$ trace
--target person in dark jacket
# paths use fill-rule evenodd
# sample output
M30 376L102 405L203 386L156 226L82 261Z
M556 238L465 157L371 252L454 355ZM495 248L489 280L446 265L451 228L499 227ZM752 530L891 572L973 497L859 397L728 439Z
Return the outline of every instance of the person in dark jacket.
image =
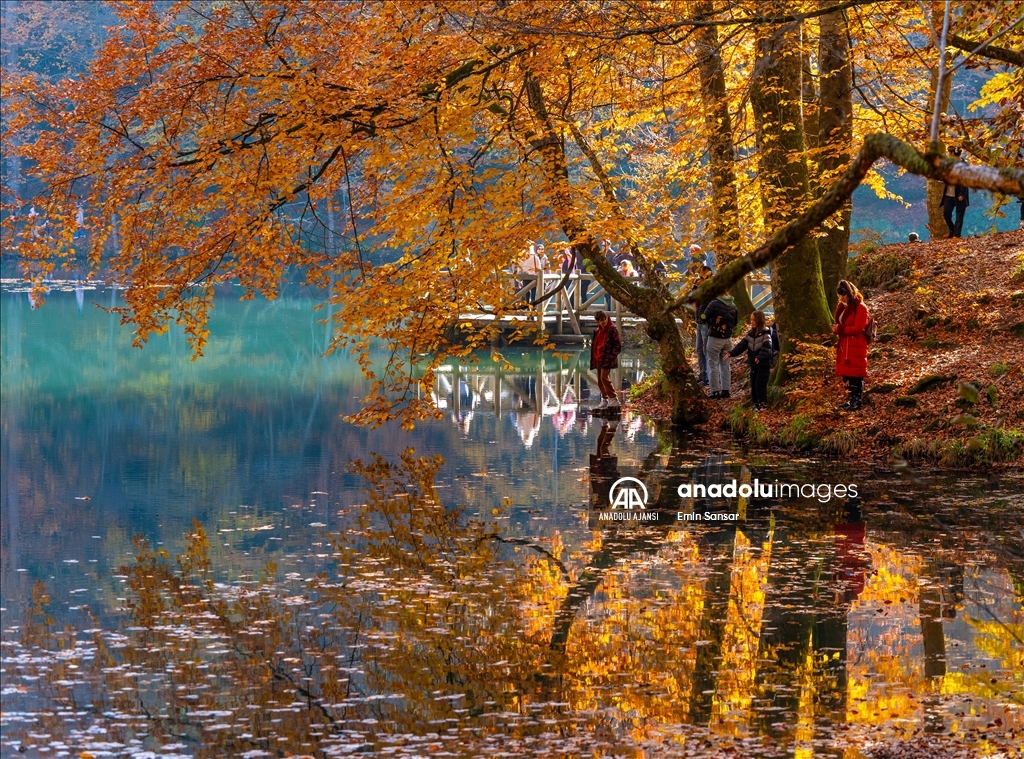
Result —
M618 367L618 357L621 351L621 341L618 331L605 312L599 310L595 315L597 328L592 341L591 350L590 369L598 371L598 383L602 398L598 408L614 408L619 406L619 401L610 379L610 371Z
M969 192L968 188L948 183L944 183L942 202L943 216L949 230L949 237L958 238L962 236L963 223L966 209L969 205ZM958 147L953 147L950 152L959 159L963 151ZM954 209L957 217L954 223L953 217Z
M868 328L870 316L857 287L847 280L840 280L837 290L839 300L835 314L833 330L839 337L836 353L837 362L836 373L843 378L848 390L848 400L841 408L848 410L857 410L861 408L864 379L867 373L867 360L868 346L866 332Z
M694 290L714 274L705 262L704 255L699 246L691 245L691 254L693 259L685 271L684 289L688 292ZM696 318L695 351L697 356L699 373L698 382L704 387L709 386L708 369L708 364L706 352L706 346L708 334L708 325L699 318L703 308L698 307L695 313Z
M750 373L751 401L757 411L768 407L767 389L772 357L772 332L767 328L764 312L757 310L750 315L750 330L727 352L729 356L736 357L746 350Z
M710 398L726 398L730 397L731 377L729 359L724 354L732 347L731 336L739 318L732 296L722 295L711 301L704 309L701 315L701 323L708 325L708 336L705 350L707 358L710 387Z

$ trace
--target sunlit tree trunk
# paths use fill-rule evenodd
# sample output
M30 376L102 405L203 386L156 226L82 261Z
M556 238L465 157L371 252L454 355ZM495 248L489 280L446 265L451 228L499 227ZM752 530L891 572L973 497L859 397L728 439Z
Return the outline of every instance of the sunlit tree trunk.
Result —
M808 203L810 195L801 104L801 61L798 32L781 29L775 31L759 28L756 66L759 73L753 84L751 96L759 147L759 176L763 211L766 229L779 229ZM771 272L774 306L782 344L782 357L776 375L777 382L786 376L786 357L793 351L796 341L829 332L831 318L824 292L818 249L815 238L805 237L771 263Z
M928 179L926 183L926 198L928 217L927 225L931 239L936 240L949 238L949 231L944 219L942 209L942 194L944 182ZM925 135L929 133L936 97L939 97L939 111L944 114L948 107L951 89L952 73L947 69L940 94L938 90L938 60L930 70L930 79L924 129ZM936 40L941 35L944 7L942 2L931 2L930 21ZM940 122L938 145L932 148L944 153L945 149ZM947 55L947 65L950 60Z
M819 179L818 156L816 152L819 145L819 101L818 90L812 70L811 57L811 41L806 21L801 27L801 109L806 147L809 152L809 185L812 196L816 197L820 194Z
M944 183L938 180L928 179L926 196L928 217L927 226L932 240L945 239L949 237L949 231L943 217L942 204L942 195ZM931 69L931 78L927 110L929 123L934 105L938 75L937 65ZM944 112L948 106L951 87L951 76L947 75L945 79L941 94L940 111ZM945 153L945 147L941 139L941 129L938 149Z
M847 21L842 12L834 12L820 17L821 30L818 55L819 79L818 144L822 149L818 162L820 186L829 187L850 162L852 147L852 70ZM851 212L852 204L848 200L840 212L832 217L831 225L823 227L825 235L818 240L824 290L830 311L834 310L837 301L836 288L839 280L845 278L849 246Z
M740 249L739 218L735 171L735 157L731 117L727 95L725 78L717 27L709 26L698 31L697 39L702 102L707 133L712 200L712 213L710 235L719 266L735 258ZM741 321L745 319L754 308L744 282L738 282L731 287L730 294L734 297ZM702 2L695 8L697 17L713 15L713 4Z

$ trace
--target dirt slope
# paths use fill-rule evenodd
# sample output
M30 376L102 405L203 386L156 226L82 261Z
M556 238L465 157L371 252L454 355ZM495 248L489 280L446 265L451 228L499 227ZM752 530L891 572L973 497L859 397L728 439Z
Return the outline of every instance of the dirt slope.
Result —
M756 414L746 406L749 394L744 361L734 361L732 398L711 402L716 408L707 430L727 430L757 445L817 450L853 457L889 460L893 456L951 466L1007 465L1024 455L1024 230L986 236L881 247L851 261L849 278L862 289L879 331L879 340L870 346L866 405L857 413L838 410L846 395L830 370L813 373L786 386L784 395L774 390L772 409ZM636 402L642 412L661 418L665 413L654 392L648 392Z

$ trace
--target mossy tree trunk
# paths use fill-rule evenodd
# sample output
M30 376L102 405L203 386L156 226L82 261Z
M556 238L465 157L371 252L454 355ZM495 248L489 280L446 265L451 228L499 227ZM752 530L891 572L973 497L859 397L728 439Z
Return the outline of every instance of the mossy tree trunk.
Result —
M735 171L735 155L732 126L717 27L708 25L697 32L701 93L708 144L710 178L712 191L712 214L710 235L719 266L726 264L740 254L740 239L738 201ZM741 319L745 320L754 309L748 290L743 282L736 282L729 292L734 298ZM696 8L697 17L710 17L714 12L713 3L702 1Z
M829 187L850 162L852 149L852 68L847 21L842 11L822 15L818 50L819 82L818 143L822 150L819 160L819 187ZM834 311L837 301L836 288L840 279L845 279L849 249L850 227L852 203L848 200L823 230L826 234L818 239L819 250L824 288L830 311ZM820 0L824 4L830 0Z
M798 30L784 29L771 30L761 27L758 35L756 69L759 73L753 84L751 96L759 149L759 179L765 226L770 229L777 228L800 213L811 200L801 107L801 60ZM774 306L782 344L782 356L774 379L781 382L786 376L786 357L793 352L796 341L816 337L830 331L831 318L824 291L818 248L815 238L804 236L772 263L771 272Z

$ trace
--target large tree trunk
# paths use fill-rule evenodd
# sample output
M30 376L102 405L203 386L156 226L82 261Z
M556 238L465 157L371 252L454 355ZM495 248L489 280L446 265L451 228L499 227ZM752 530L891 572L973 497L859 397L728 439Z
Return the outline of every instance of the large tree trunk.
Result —
M721 50L716 26L709 26L698 30L697 37L702 102L704 110L708 144L710 177L712 192L712 213L710 234L720 267L740 254L739 216L734 163L735 157L732 129ZM736 282L729 292L734 298L742 321L754 310L747 288L743 282ZM711 16L714 11L712 2L701 2L696 9L697 18Z
M927 226L932 240L945 239L949 237L949 231L942 214L942 200L943 182L928 178L926 188L926 199L928 219ZM947 66L941 93L937 92L938 86L939 65L937 60L935 65L930 70L930 83L924 127L924 133L928 135L937 96L939 100L939 113L945 113L948 107L951 89L952 73ZM936 40L941 34L943 23L944 5L940 2L931 2L930 23ZM940 120L938 145L929 149L945 153ZM947 53L947 64L951 61Z
M944 219L942 209L942 202L943 182L928 178L926 196L928 221L927 226L932 240L945 239L949 237L949 231ZM938 75L938 66L931 68L931 79L927 111L929 124L935 100ZM951 89L952 74L947 73L941 92L940 112L944 112L947 108ZM938 148L945 153L945 149L940 137ZM924 127L927 131L928 122Z
M811 201L801 108L801 61L798 32L780 29L773 32L759 27L756 70L760 72L754 81L751 96L759 147L759 178L765 226L770 229L780 227ZM782 355L776 375L776 382L786 377L786 357L793 352L796 341L826 333L830 330L831 318L824 292L817 242L814 238L804 237L774 261L771 268L773 297L782 346Z
M818 117L818 143L823 149L819 161L819 186L829 187L850 162L852 149L852 71L847 22L842 11L824 15L820 19L821 30L818 53L820 102ZM832 217L832 225L824 227L825 236L818 238L823 283L830 311L834 311L837 300L836 289L839 281L846 276L852 204L848 200L840 212ZM820 0L824 4L831 0Z

